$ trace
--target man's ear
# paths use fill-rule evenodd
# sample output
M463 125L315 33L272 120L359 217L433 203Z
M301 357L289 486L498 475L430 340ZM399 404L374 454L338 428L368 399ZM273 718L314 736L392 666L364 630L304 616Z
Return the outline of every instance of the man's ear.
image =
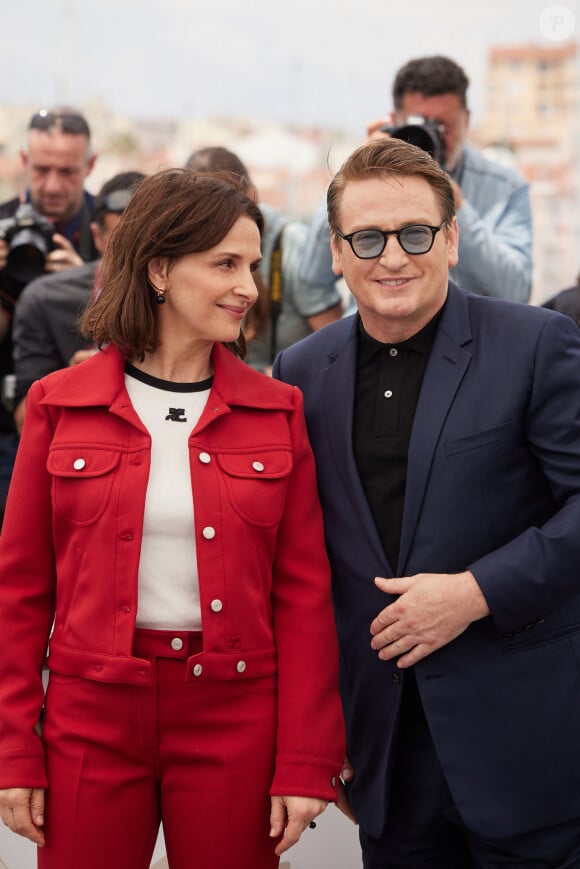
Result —
M98 253L102 256L104 249L104 243L103 232L100 226L95 222L90 222L90 228L94 243Z
M448 259L448 267L452 268L457 265L458 260L459 234L459 228L457 218L454 217L449 227L445 229L446 239L447 237Z
M88 158L87 163L87 167L85 177L87 177L92 171L94 167L98 155L97 154L93 154Z
M19 152L20 161L24 169L28 167L29 159L27 152L22 149Z
M343 275L342 263L341 244L342 242L336 237L335 233L331 230L330 242L332 257L332 272L338 276Z

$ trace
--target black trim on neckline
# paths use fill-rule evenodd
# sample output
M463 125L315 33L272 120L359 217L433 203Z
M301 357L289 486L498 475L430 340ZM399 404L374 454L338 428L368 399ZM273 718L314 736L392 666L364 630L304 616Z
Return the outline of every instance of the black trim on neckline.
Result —
M211 388L213 381L213 375L203 381L191 382L186 383L169 381L157 378L133 366L130 362L126 362L125 367L125 373L139 381L155 388L177 393L189 393L205 391Z

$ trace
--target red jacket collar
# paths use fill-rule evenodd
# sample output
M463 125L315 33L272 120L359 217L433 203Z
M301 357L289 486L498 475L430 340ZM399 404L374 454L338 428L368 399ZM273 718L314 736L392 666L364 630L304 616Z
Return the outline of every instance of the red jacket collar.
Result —
M43 379L45 394L41 404L72 407L101 406L111 406L124 390L124 360L117 348L111 345L80 365L54 372ZM214 368L214 379L213 388L226 404L271 409L291 409L294 405L291 387L256 371L233 355L224 345L216 343L212 352L212 360Z

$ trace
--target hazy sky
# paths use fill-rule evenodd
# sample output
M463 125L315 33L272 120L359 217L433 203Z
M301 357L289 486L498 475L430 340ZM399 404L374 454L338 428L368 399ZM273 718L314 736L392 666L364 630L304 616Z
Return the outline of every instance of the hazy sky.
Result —
M331 126L359 134L368 121L390 109L390 86L395 69L411 57L433 53L447 53L463 65L471 79L470 96L475 122L483 110L483 89L487 55L491 44L548 43L562 41L559 33L579 39L580 3L576 0L396 0L152 0L4 0L0 28L0 102L9 103L29 102L39 106L59 101L77 104L92 98L103 98L111 108L137 118L167 117L252 116L303 125Z

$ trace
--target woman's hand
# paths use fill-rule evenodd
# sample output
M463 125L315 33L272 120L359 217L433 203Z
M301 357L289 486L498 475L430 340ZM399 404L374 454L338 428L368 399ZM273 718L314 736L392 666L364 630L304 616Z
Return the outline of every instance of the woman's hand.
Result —
M326 809L328 802L324 800L314 798L291 796L272 796L271 801L271 808L270 821L271 825L270 836L275 838L283 833L283 837L276 847L275 852L278 856L298 842L304 830L308 828L311 821L319 815Z
M0 790L0 817L5 825L14 832L30 840L38 846L42 847L46 843L43 829L44 819L44 790L39 788L9 788Z

